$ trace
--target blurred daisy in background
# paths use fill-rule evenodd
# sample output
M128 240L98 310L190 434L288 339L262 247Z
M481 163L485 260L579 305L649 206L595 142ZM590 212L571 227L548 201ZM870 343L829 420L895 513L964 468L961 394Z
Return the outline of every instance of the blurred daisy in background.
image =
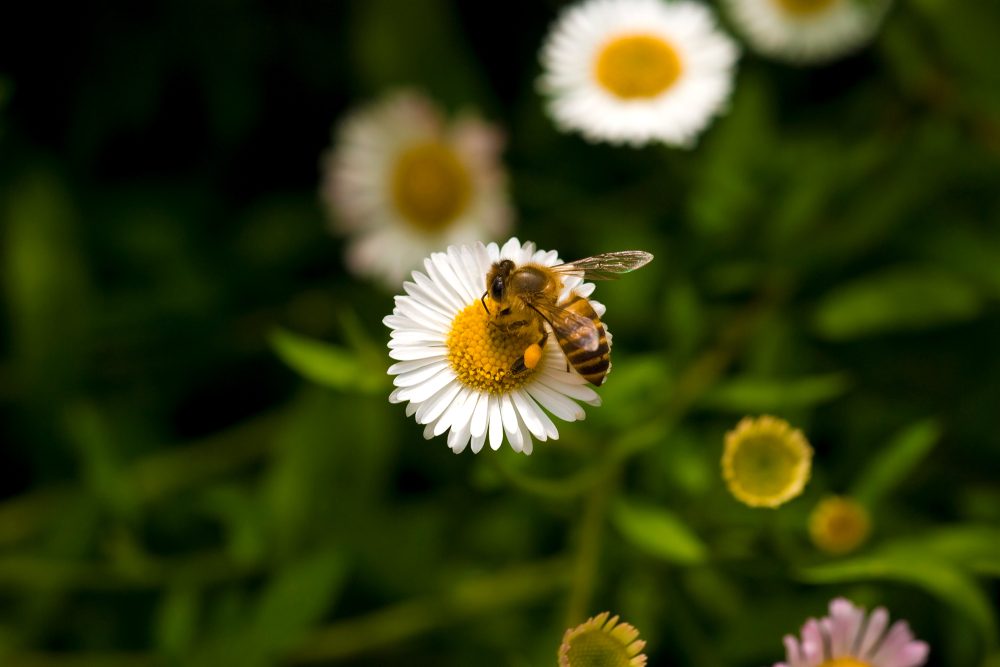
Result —
M448 433L447 444L457 454L471 444L472 452L479 452L487 441L492 449L499 449L505 437L515 451L531 454L534 438L541 441L558 438L558 430L547 412L567 422L586 418L578 401L598 407L601 398L568 363L554 336L548 336L538 366L515 374L510 370L534 341L493 327L482 299L487 275L494 262L508 258L518 265L529 262L550 266L562 263L555 251L538 251L532 242L521 243L514 237L501 247L494 243L453 246L424 260L424 272L414 271L412 281L403 283L405 295L396 296L394 312L382 320L391 330L388 355L397 362L388 369L396 388L389 397L390 403L407 403L406 414L424 426L425 439ZM580 277L565 275L560 303L572 292L587 297L594 291L594 283L584 283ZM606 312L602 303L589 301L600 317Z
M842 555L855 550L867 540L871 530L871 523L868 511L859 502L847 497L831 496L824 499L814 508L809 519L809 532L812 542L818 549L833 555Z
M447 245L502 236L509 232L511 215L506 189L506 175L498 158L504 142L498 129L468 112L446 123L441 110L425 97L415 91L400 90L348 115L334 133L334 145L322 160L321 197L328 210L333 230L349 237L346 250L347 267L357 275L379 278L387 285L397 286L430 251Z
M784 638L786 662L776 663L774 667L918 667L925 664L929 650L927 643L916 640L905 621L896 621L886 633L889 616L884 608L877 608L869 615L844 598L836 598L829 604L829 615L819 620L809 619L802 628L801 640L789 635Z
M618 615L611 617L609 612L603 612L580 625L566 630L558 652L559 667L644 667L647 663L647 657L641 652L645 646L645 641L639 639L639 631L628 623L620 622Z
M743 503L753 507L778 507L801 493L810 476L813 451L802 432L781 419L766 415L756 418L746 417L740 421L736 428L726 434L722 462L723 476L731 493Z
M667 2L659 0L592 0L565 9L551 29L540 55L544 72L539 86L548 98L548 110L560 129L579 131L589 140L637 146L652 142L689 147L713 117L722 111L730 96L738 50L733 41L718 29L714 15L704 5L682 0Z
M818 63L834 59L858 49L871 39L889 7L889 0L723 0L736 27L744 36L751 47L762 54L781 60L802 63Z

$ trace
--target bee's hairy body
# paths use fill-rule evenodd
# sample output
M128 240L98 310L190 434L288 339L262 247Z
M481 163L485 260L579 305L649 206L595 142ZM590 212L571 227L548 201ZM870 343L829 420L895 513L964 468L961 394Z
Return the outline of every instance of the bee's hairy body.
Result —
M595 310L587 299L573 293L562 303L557 302L564 286L561 277L550 268L535 264L515 265L511 260L502 260L494 264L487 278L487 292L494 307L490 311L492 324L510 335L527 336L539 347L544 347L548 334L547 323L570 364L586 380L598 386L602 383L610 367L610 352L605 330ZM516 363L512 371L523 372L537 363L538 355L527 353Z

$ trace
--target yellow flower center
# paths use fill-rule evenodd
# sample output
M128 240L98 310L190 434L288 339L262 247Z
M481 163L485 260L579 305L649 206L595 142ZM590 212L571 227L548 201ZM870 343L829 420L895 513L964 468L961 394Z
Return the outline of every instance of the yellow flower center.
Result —
M464 211L471 197L472 187L471 179L466 167L452 149L441 142L432 141L415 145L403 151L396 160L391 175L391 193L393 204L401 216L421 231L434 232L444 229Z
M788 13L803 16L819 13L825 10L839 0L775 0L778 5Z
M595 75L599 84L616 96L623 99L652 98L661 94L674 84L682 72L682 63L675 49L660 37L646 34L634 34L617 37L604 45L597 57L595 67Z
M818 548L832 554L843 554L854 550L867 539L870 529L870 522L868 513L863 506L848 498L831 497L824 500L814 509L809 521L809 529L812 540Z
M847 658L838 658L826 661L821 664L820 667L872 667L871 663L864 661L860 661L849 657Z
M570 667L629 667L631 663L631 657L623 643L606 632L598 629L594 629L581 633L570 640L566 657Z
M603 612L574 628L569 629L564 633L563 640L558 652L558 667L645 667L648 659L641 652L645 645L644 641L639 638L638 630L626 623L619 623L619 616L610 617L610 612Z
M457 314L452 323L447 342L449 362L456 374L459 381L472 389L493 394L505 394L524 385L534 373L535 369L527 369L516 374L511 372L511 368L522 356L527 348L538 341L541 334L537 327L527 326L516 332L506 331L489 323L491 318L478 300ZM496 305L487 298L487 304L494 313Z
M724 475L731 491L738 499L751 506L775 507L798 495L808 479L811 465L812 450L801 433L782 420L766 416L755 420L748 418L742 420L735 430L727 434L722 464Z

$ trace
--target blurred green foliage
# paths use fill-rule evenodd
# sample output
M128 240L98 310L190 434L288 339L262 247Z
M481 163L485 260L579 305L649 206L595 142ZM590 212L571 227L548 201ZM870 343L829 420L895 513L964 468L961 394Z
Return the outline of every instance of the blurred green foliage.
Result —
M931 665L982 667L997 664L997 579L1000 574L1000 445L996 427L1000 374L1000 4L933 0L898 2L876 42L857 56L819 69L795 69L744 55L730 109L691 151L597 147L555 132L535 93L537 48L560 2L485 6L441 0L284 4L174 2L68 9L56 26L43 8L24 8L19 31L0 45L0 271L3 297L0 336L0 665L551 664L566 625L608 608L640 629L653 664L749 666L780 659L782 638L840 594L866 605L885 604L932 645ZM474 106L507 128L507 160L521 236L570 258L634 246L658 255L649 268L598 290L615 334L615 369L602 393L605 404L526 459L508 450L455 457L387 401L384 317L392 296L346 275L316 199L317 163L333 122L349 107L398 84L422 86L453 109ZM723 435L743 414L776 413L804 430L817 451L807 493L778 511L750 510L727 495L718 471ZM873 511L874 536L863 552L833 559L811 548L805 526L809 510L828 492L853 494Z

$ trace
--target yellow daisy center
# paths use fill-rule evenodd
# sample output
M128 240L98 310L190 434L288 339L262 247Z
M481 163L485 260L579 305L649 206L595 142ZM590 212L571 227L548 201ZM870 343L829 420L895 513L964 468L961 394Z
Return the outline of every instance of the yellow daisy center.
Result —
M512 373L511 368L522 356L527 348L538 341L540 333L536 327L526 326L516 332L506 331L490 323L490 317L481 303L477 301L460 311L453 320L447 340L449 362L460 382L474 390L495 394L505 394L524 385L534 373L535 369L527 369L518 373ZM496 306L489 298L486 303L494 313Z
M569 664L573 667L629 667L631 659L622 643L601 630L590 630L575 637L570 641L567 656Z
M595 75L599 84L616 96L623 99L653 98L664 92L676 82L682 73L681 59L674 47L660 37L647 34L632 34L618 37L605 44L597 56L595 66Z
M558 654L560 667L645 667L647 658L641 652L645 645L634 627L626 623L619 623L618 616L610 617L610 612L604 612L565 632Z
M830 497L819 503L810 516L809 529L812 540L818 548L832 554L843 554L854 550L867 539L870 529L870 522L868 513L863 506L848 498Z
M775 0L778 5L788 13L798 15L810 15L822 12L837 2L839 0Z
M724 476L733 495L746 504L753 506L775 507L798 495L802 491L810 473L812 450L799 430L794 429L786 422L767 415L755 420L750 418L743 419L735 430L727 434L722 462Z
M846 658L838 658L826 661L821 664L820 667L872 667L871 663L865 661L861 661L848 657Z
M440 142L433 141L410 146L397 157L391 173L391 195L393 204L401 216L421 231L435 232L445 228L465 210L472 193L472 184L468 169L450 147Z

